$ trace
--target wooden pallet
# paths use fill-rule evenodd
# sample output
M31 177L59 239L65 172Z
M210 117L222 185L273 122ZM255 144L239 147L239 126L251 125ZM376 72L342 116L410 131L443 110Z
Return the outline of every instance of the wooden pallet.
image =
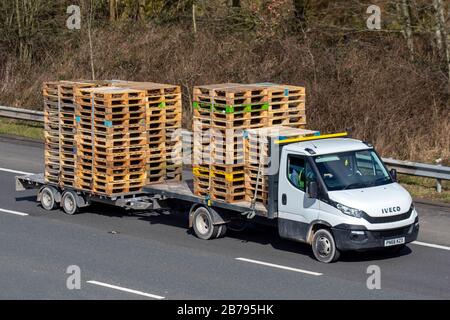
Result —
M76 121L77 133L76 137L77 145L77 172L75 182L79 188L87 188L94 193L110 195L130 193L140 191L145 184L147 179L148 144L147 127L146 118L147 120L145 93L141 91L112 87L102 87L90 89L78 89L76 93ZM90 184L86 184L88 177L92 180Z
M44 114L44 160L45 164L44 171L44 178L46 182L58 184L61 169L59 155L60 150L59 145L59 134L60 130L59 113L59 95L58 82L46 82L43 86Z
M245 148L245 174L246 200L249 201L253 198L257 182L258 181L257 201L266 204L268 192L267 167L269 164L269 146L270 140L281 140L291 138L306 136L310 136L318 133L317 131L305 130L282 126L275 126L273 127L269 127L257 129L251 129L246 131ZM258 172L259 174L259 182L258 179Z

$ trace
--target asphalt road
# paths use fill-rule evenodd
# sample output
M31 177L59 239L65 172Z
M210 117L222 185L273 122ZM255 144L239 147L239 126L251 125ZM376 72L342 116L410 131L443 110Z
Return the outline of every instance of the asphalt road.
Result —
M132 215L113 207L96 205L75 216L68 216L57 210L48 213L36 203L35 191L14 192L14 177L18 173L7 171L43 172L43 145L38 143L0 137L0 299L7 299L266 299L450 299L450 207L416 204L421 218L420 244L409 244L400 254L392 255L381 252L345 253L337 263L321 264L313 259L309 246L280 239L272 228L255 227L242 232L229 232L225 238L209 241L199 240L187 228L187 217L181 212L153 214L148 217ZM69 290L66 285L68 277L67 268L72 265L79 266L81 274L81 289ZM381 289L368 290L366 283L368 278L367 267L377 265L381 272ZM273 264L264 265L252 261Z

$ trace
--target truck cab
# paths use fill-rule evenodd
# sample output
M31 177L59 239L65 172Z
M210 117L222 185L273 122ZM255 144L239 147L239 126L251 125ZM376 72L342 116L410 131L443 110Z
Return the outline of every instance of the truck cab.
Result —
M315 256L319 261L327 263L337 260L341 251L386 248L393 251L400 249L407 243L416 240L419 228L418 216L410 195L396 180L396 172L388 170L372 145L351 138L333 138L320 140L303 141L281 145L277 187L278 209L278 229L281 237L311 244Z

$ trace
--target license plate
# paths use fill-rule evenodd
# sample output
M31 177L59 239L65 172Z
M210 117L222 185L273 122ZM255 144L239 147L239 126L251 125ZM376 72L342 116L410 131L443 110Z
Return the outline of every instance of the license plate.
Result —
M384 245L385 247L390 246L398 245L406 243L405 242L405 237L399 237L401 238L389 239L384 241Z

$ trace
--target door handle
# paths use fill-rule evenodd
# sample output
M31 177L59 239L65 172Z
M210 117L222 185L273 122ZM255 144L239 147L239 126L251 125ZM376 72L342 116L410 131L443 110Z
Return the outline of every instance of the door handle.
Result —
M286 205L287 203L287 198L286 194L282 194L282 205Z

